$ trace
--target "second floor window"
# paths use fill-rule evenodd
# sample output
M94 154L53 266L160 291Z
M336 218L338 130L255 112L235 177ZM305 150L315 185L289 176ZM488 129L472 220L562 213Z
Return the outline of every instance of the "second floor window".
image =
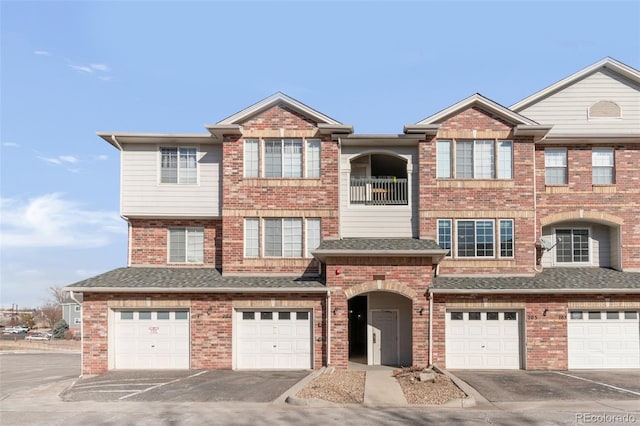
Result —
M494 222L491 220L461 220L457 222L457 257L494 257Z
M321 235L319 218L309 218L305 219L299 218L248 218L244 220L245 228L244 244L245 248L245 257L279 257L292 258L311 257L310 251L319 246ZM303 223L307 226L303 236Z
M160 183L187 184L197 184L197 152L196 148L160 147L161 157Z
M545 156L545 183L548 185L563 185L567 184L567 152L566 148L545 148L544 154Z
M244 177L287 178L318 178L320 174L320 140L314 139L286 138L284 139L245 139L244 144Z
M599 184L614 184L614 152L613 148L594 148L592 150L592 183L596 185Z
M556 261L559 263L589 263L589 231L586 229L556 229L556 239L557 243L556 248Z
M515 253L514 230L514 219L493 219L459 220L455 221L455 230L452 226L453 219L438 219L437 223L438 231L438 243L441 248L452 250L448 256L453 256L454 252L456 258L513 258Z
M187 228L170 228L168 241L169 251L169 263L203 263L204 245L204 228L189 227Z
M452 246L452 221L449 219L441 219L437 221L438 225L438 244L442 249L451 250ZM447 256L451 255L450 250Z
M437 140L436 157L437 167L436 176L440 179L446 179L450 178L461 179L513 179L513 145L512 141L488 139L490 140Z

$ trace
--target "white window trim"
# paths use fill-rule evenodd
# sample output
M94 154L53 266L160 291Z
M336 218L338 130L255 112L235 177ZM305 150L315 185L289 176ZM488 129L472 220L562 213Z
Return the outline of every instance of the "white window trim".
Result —
M249 219L253 219L258 221L258 238L259 242L258 251L258 256L247 256L246 254L247 240L246 225L244 226L243 239L243 257L246 259L312 259L314 256L307 256L307 242L308 244L307 226L309 220L318 220L320 233L319 237L320 243L322 240L322 219L318 217L258 217L248 217L244 218L244 223ZM269 256L265 255L265 249L266 237L264 221L268 219L277 219L282 221L284 219L296 219L301 221L302 230L301 235L301 256L297 257L275 256ZM282 241L282 247L284 253L284 241ZM284 229L281 235L284 238Z
M200 168L199 162L201 153L199 145L191 145L187 146L177 145L157 145L157 185L160 186L200 186ZM178 182L174 183L168 183L162 182L162 148L177 148L178 152L178 166L180 160L180 156L179 152L181 148L186 149L196 149L196 183L179 183L179 166L178 168Z
M496 231L497 237L497 247L496 254L498 258L507 259L514 259L516 251L515 221L514 219L506 218L498 218L497 221ZM507 221L511 222L512 242L512 256L501 256L501 231L500 222L502 221Z
M496 230L496 220L489 218L481 218L473 219L461 218L455 220L455 258L463 260L471 260L475 259L480 260L489 260L498 258L497 249L500 246L496 240L497 231ZM477 256L477 236L477 225L475 226L474 233L474 243L475 247L474 252L474 256L460 256L458 253L458 222L468 222L470 221L477 222L493 222L493 256ZM454 239L453 234L452 236L452 240ZM514 244L514 251L515 249L515 242ZM453 247L453 241L452 242Z
M81 306L79 305L75 305L74 307L74 311L77 312L81 312Z
M616 184L616 175L615 152L615 148L611 147L592 147L592 185L599 186L610 186ZM608 183L597 183L593 182L593 173L596 168L610 168L612 171L612 182ZM594 153L598 151L598 150L611 152L612 160L612 166L598 166L594 165L594 156L593 158Z
M252 217L244 218L243 241L243 257L249 259L253 259L262 257L260 236L261 234L261 222L260 218ZM247 234L248 229L247 224L248 221L256 221L258 226L258 239L257 237L258 245L258 254L255 256L247 256L247 240L248 232Z
M182 265L188 264L193 265L201 265L205 263L205 227L181 226L169 226L166 231L167 239L166 243L167 251L167 264ZM180 229L185 231L185 262L171 261L170 256L171 258L170 245L171 241L170 236L170 231L173 230L178 230ZM201 230L203 235L202 260L201 262L190 262L188 259L188 229L192 230Z
M444 257L448 258L452 258L453 257L454 247L454 237L453 220L451 219L437 219L436 223L437 231L437 242L439 245L440 241L440 222L448 222L451 233L450 236L450 244L449 253Z
M313 258L313 255L311 255L310 251L316 249L308 249L309 243L309 229L308 225L310 221L318 222L318 229L319 233L318 238L318 243L320 244L322 240L322 222L321 218L303 218L304 222L303 224L304 228L303 239L303 257L308 258Z
M588 254L588 262L574 262L573 260L570 262L559 262L557 259L557 245L553 248L553 252L552 261L554 266L563 267L578 267L591 266L593 263L593 246L592 231L591 227L577 227L570 226L566 227L558 227L553 229L553 238L557 243L557 231L560 230L583 231L587 230ZM572 251L573 249L573 240L572 242Z
M436 163L435 167L436 179L449 180L479 180L502 181L509 181L514 179L514 163L515 145L513 139L483 138L443 138L436 140ZM477 141L493 141L493 177L489 178L479 178L475 177L476 171L476 163L475 165L476 153L475 149ZM468 178L457 178L457 163L456 159L457 153L457 146L458 142L472 142L473 150L473 171L474 177ZM437 177L438 173L438 148L437 150L438 141L446 142L450 142L450 148L449 165L451 178ZM504 178L498 177L500 173L499 154L499 142L511 142L511 163L510 178Z
M566 147L548 147L544 149L544 158L545 180L545 186L567 186L569 182L568 151ZM564 161L565 177L566 181L563 183L547 183L547 168L548 168L546 160L547 159L546 155L547 151L552 152L557 152L564 151ZM553 168L559 168L559 166L553 166Z
M242 167L243 173L243 178L250 179L322 179L322 139L315 137L284 137L250 137L243 139L243 163ZM286 177L282 176L276 177L265 177L265 158L266 156L265 151L266 147L265 140L279 140L282 144L284 140L299 140L302 142L301 171L301 177ZM246 167L245 163L246 145L246 140L258 140L258 175L254 177L248 177L245 175ZM315 177L309 177L307 164L308 154L307 144L311 141L318 141L320 145L319 150L319 176ZM281 168L284 163L281 157ZM280 154L284 156L284 149Z

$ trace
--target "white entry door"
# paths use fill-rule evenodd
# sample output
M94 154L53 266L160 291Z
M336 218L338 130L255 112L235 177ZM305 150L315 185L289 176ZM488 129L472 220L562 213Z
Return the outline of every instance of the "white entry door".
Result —
M398 365L398 312L394 310L371 310L371 333L372 365Z
M569 311L568 328L568 369L631 368L640 368L640 324L638 311L601 311L597 310L587 311Z
M236 369L307 369L312 368L312 337L311 330L312 320L310 311L265 311L236 311L236 334L235 338L236 364Z
M152 311L142 310L124 310L114 312L115 316L114 341L115 369L188 369L190 351L189 312L185 310L156 310Z
M446 315L446 368L451 369L520 369L520 315L518 311L448 311Z

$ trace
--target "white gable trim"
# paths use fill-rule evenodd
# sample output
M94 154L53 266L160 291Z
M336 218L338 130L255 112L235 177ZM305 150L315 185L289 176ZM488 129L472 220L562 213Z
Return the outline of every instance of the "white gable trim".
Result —
M510 109L516 111L520 111L556 92L557 92L572 84L601 69L606 68L634 82L640 84L640 71L609 57L607 57L555 83L512 105Z
M236 113L218 122L217 125L228 125L237 124L252 116L273 106L279 104L284 104L306 116L313 119L319 123L331 124L338 125L343 124L323 114L292 98L280 92L274 94Z
M532 125L539 124L485 97L478 93L473 95L443 110L416 123L418 125L424 125L437 124L462 111L471 107L475 106L483 110L494 114L513 124Z

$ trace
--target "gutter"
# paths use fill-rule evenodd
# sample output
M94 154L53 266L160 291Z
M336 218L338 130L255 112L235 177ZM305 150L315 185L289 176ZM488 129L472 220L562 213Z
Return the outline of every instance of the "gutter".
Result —
M310 287L306 288L294 287L261 287L257 288L243 287L219 287L213 288L191 287L171 287L167 288L155 287L64 287L63 291L69 291L92 293L138 293L142 292L147 293L325 293L328 291L326 287Z
M84 311L82 307L82 303L75 297L74 291L70 290L69 293L70 298L81 307L80 314L81 312L81 333L80 331L81 337L81 361L80 365L84 367L84 350L83 352L84 344ZM81 373L80 377L84 376L83 375L82 370L81 368Z
M640 293L640 288L621 289L621 288L612 289L602 288L587 288L565 289L542 289L538 288L522 289L513 288L511 289L429 289L430 293L447 294L511 294L515 293L522 294L615 294L636 293Z

